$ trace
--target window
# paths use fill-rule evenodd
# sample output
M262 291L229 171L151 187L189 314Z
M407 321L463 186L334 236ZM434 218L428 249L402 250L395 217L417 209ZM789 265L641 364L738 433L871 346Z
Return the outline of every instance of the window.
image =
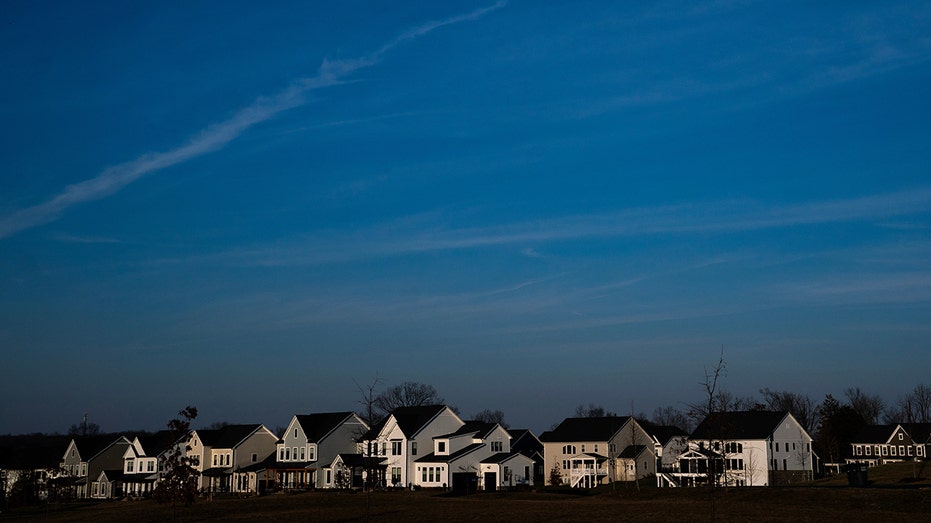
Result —
M315 455L315 446L309 446L308 451L308 460L310 461L314 461L316 460Z
M904 446L901 445L897 448L899 448L899 455L901 456L905 456L905 450Z
M437 442L437 452L446 452L446 442L444 441L441 441Z
M778 452L779 452L779 444L777 441L775 444L775 451ZM859 446L858 448L858 454L859 452Z
M391 440L391 455L396 456L401 455L402 451L402 440Z
M134 464L133 460L127 460L127 472L133 472L134 470Z
M418 442L415 441L411 442L411 454L414 456L418 455L417 454L417 443Z
M904 437L902 433L900 433L898 434L898 438L901 442L902 441Z
M491 444L491 451L494 452L502 452L503 450L503 443L500 441L492 441Z
M599 450L599 448L598 444L594 444L594 451L596 454Z
M575 454L576 452L576 447L572 445L566 445L562 447L563 454Z
M285 449L283 448L279 448L279 461L284 461L285 459Z
M326 469L325 482L325 483L329 485L332 482L331 471L330 469Z
M581 452L584 453L585 451L585 446L583 443L581 446Z
M213 465L214 467L217 466L217 462L218 456L214 454L213 457Z
M908 456L912 456L913 454L913 447L911 446L907 446Z
M866 446L866 455L869 456L871 455L872 446Z
M422 482L426 483L427 481L427 469L428 468L424 467L421 469L422 473Z
M918 446L916 451L916 455L919 456L919 457L924 455L924 447L922 446Z
M291 457L290 450L290 448L285 448L285 459L286 461L290 461Z
M231 462L231 454L227 454L226 457L226 465L229 466Z
M434 467L429 467L428 470L428 481L430 482L434 482Z
M154 467L155 463L153 460L149 460L147 464L147 472L154 472Z
M301 447L300 450L300 459L301 461L305 460L305 452L306 448L305 447Z
M882 454L883 456L887 456L889 453L889 447L884 445L883 447L882 445Z
M401 483L401 468L399 467L392 467L391 473L392 477L392 484L396 485Z
M292 455L294 460L298 460L298 449L297 447L293 447L292 451Z
M387 455L387 444L386 442L382 442L381 445L381 455Z
M896 446L891 446L890 451L890 455L892 456L897 456L896 449L897 451Z
M785 459L783 459L783 470L787 470L787 460Z
M251 462L253 463L257 462L257 453L252 453L251 456Z
M294 430L293 436L294 434L294 438L297 438L298 436L298 430L296 427Z

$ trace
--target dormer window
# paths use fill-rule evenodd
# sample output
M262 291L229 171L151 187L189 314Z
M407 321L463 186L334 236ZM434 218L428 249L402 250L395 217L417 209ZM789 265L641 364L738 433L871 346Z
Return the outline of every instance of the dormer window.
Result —
M446 442L444 441L438 441L437 444L437 453L445 453L446 451Z

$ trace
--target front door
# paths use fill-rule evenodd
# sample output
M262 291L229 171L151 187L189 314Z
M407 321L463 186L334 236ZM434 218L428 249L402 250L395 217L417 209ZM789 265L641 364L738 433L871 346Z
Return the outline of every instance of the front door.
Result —
M487 491L495 491L497 486L497 474L494 472L486 472L484 475L484 489Z

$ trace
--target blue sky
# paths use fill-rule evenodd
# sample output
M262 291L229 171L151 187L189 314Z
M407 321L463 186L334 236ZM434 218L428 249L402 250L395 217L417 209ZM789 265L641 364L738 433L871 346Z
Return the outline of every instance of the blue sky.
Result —
M931 365L931 36L931 4L924 2L773 3L769 2L511 2L279 2L270 7L247 2L71 3L6 2L2 11L0 107L0 344L5 355L0 371L0 432L64 431L86 412L105 429L157 428L185 404L198 405L204 421L257 421L276 427L296 413L357 408L358 386L378 375L386 385L409 380L431 383L467 416L485 408L502 408L512 425L544 430L584 402L623 412L691 402L702 392L699 383L723 346L728 364L727 389L744 396L766 387L807 393L817 400L855 385L892 401L926 379Z

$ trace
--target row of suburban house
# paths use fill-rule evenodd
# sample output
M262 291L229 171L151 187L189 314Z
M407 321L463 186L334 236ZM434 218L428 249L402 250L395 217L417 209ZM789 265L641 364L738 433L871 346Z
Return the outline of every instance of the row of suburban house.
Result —
M29 474L40 496L104 499L148 496L165 472L167 453L181 447L198 470L198 488L206 493L260 494L277 490L359 488L363 486L452 489L469 491L558 484L582 489L616 481L654 478L658 486L675 487L714 483L736 486L763 486L789 484L811 480L820 466L812 447L812 438L790 412L753 411L721 413L706 417L691 434L672 426L658 425L631 417L567 418L553 429L538 435L527 429L509 429L495 423L461 419L448 405L400 407L371 428L354 412L319 413L293 416L283 434L276 434L261 424L230 425L217 429L194 430L179 440L167 432L64 438L60 436L11 436L0 438L0 492L9 493L23 475ZM931 424L867 426L851 445L849 463L881 464L895 461L927 459L931 444Z

